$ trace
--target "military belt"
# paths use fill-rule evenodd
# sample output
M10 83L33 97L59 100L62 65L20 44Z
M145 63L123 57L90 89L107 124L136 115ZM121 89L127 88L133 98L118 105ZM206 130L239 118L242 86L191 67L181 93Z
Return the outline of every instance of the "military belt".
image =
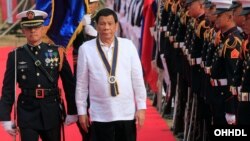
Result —
M167 31L167 26L163 26L161 27L162 31Z
M227 83L227 79L210 79L210 82L213 87L218 86L225 86L229 83Z
M205 67L205 61L202 61L200 65L202 69L203 68Z
M249 102L250 100L250 93L248 92L243 92L238 95L238 100L242 102Z
M174 44L174 48L183 48L184 44L184 42L175 42Z
M170 36L170 32L168 31L166 31L166 37L169 37Z
M234 95L239 95L241 92L241 86L236 87L234 86L230 86L230 92Z
M59 96L60 94L60 90L58 88L52 89L41 89L37 88L39 89L22 89L22 94L29 96L35 97L36 98L41 99L52 96Z
M190 64L191 66L196 65L197 65L201 64L202 60L202 58L200 57L198 58L191 58L190 60Z
M207 74L211 74L211 66L207 67L206 65L204 68L205 73Z
M175 40L175 37L171 35L170 37L169 35L169 39L172 44Z
M185 53L187 52L185 52L186 50L186 49L185 42L182 48L183 54L186 55Z
M185 48L184 54L187 55L189 55L189 51L188 48Z

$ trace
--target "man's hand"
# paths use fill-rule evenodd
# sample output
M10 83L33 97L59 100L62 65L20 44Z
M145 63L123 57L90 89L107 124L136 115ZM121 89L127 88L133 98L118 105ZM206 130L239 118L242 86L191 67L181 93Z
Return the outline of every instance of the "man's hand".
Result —
M65 120L64 124L67 125L67 126L77 122L78 118L78 116L76 115L67 115Z
M5 131L12 136L13 136L17 135L18 131L15 125L12 121L2 121L1 123Z
M79 115L79 122L82 128L83 128L86 133L88 133L88 128L90 124L89 120L87 115Z
M156 60L152 60L151 63L151 68L155 70L157 70L157 65Z
M140 127L142 127L144 125L145 117L145 109L142 109L137 111L135 116L136 122L136 124Z
M235 125L236 123L236 116L233 114L226 113L225 117L228 124L231 125Z

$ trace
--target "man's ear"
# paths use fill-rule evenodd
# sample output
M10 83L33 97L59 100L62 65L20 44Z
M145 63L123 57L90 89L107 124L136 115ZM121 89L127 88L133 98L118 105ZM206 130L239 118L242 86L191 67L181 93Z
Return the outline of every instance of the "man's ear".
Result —
M115 25L116 27L116 31L118 31L119 26L119 22L118 21Z

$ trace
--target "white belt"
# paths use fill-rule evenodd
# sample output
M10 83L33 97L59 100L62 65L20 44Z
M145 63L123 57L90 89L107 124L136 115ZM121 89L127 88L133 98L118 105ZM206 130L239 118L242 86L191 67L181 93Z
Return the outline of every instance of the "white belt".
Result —
M241 92L241 87L238 87L230 86L230 91L232 94L233 95L239 95Z
M227 79L211 79L210 82L212 86L226 86L227 84Z
M210 66L208 67L204 67L205 73L207 74L211 74L211 67Z
M248 92L243 92L238 95L238 100L243 102L247 102L250 101L250 93Z
M174 48L183 48L184 46L184 42L175 42L174 44Z
M185 43L182 48L183 53L185 56L185 52L186 48Z
M171 35L170 37L169 35L169 39L171 43L174 42L174 36Z
M162 26L162 31L167 31L167 26Z
M205 61L202 61L200 65L202 69L203 68L205 67Z
M201 56L200 58L191 58L190 60L190 64L191 66L199 64L201 64L202 60Z
M190 64L191 62L191 54L187 54L187 59L189 62Z
M166 31L166 36L169 37L170 33L169 31Z

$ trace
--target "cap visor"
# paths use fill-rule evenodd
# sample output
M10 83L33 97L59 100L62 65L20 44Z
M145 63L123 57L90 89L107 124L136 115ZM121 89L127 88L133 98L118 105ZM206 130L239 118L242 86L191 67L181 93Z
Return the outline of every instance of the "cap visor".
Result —
M240 14L240 16L242 16L250 14L250 9L244 9L246 10L243 9Z
M226 10L217 10L212 14L215 15L221 14L228 11Z
M212 3L206 3L205 6L205 8L210 8L212 5Z
M234 9L240 6L240 4L233 4L230 8L230 9Z

